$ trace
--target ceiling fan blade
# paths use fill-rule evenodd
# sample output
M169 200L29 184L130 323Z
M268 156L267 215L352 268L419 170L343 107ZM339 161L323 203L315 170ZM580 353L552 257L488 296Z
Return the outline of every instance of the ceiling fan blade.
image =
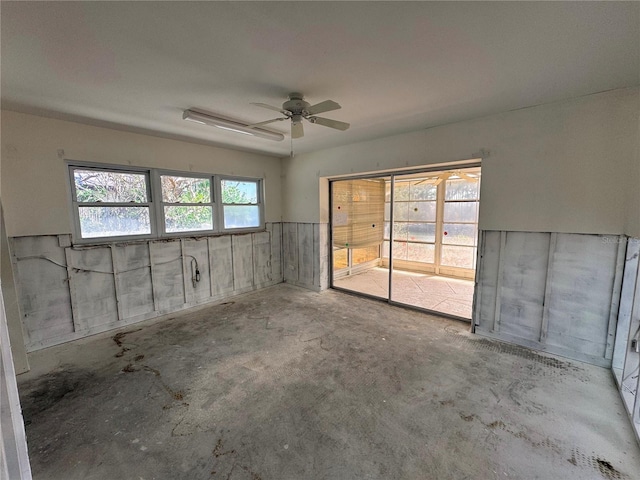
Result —
M457 172L457 174L460 178L470 182L477 182L478 180L478 178L472 177L462 172Z
M293 123L292 121L291 134L293 139L295 139L300 138L304 136L304 131L303 126L301 122Z
M435 181L439 178L437 177L428 177L415 183L415 185L419 185L425 183L434 183L435 185Z
M338 121L321 117L314 117L316 116L307 118L311 123L317 124L331 128L337 129L343 131L347 130L350 126L350 124L345 122Z
M342 108L339 104L331 100L327 100L322 102L315 105L311 106L307 109L306 109L309 115L317 115L315 114L336 110Z
M453 172L445 172L441 174L440 174L437 179L434 183L434 185L438 185L449 178L449 177L453 175Z
M276 118L274 119L273 119L248 125L247 124L247 128L252 128L264 125L278 121L288 120L287 119L289 118Z
M289 117L291 113L279 107L275 107L267 104L261 103L256 103L252 102L251 104L257 106L268 109L272 110L277 111Z

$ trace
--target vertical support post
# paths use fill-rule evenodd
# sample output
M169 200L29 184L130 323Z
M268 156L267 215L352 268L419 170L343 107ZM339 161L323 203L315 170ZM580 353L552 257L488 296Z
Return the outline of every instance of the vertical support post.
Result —
M631 422L637 438L640 440L640 401L638 400L640 388L640 376L636 376L635 381L635 385L631 384L631 389L635 388L635 393L633 401L633 405L630 411ZM636 277L631 318L630 325L630 329L632 329L636 321L640 321L640 269L636 273ZM623 379L630 377L633 381L633 372L627 370L627 358L625 358L625 367L623 373ZM631 335L628 340L626 352L627 355L634 350L631 346Z
M312 223L312 229L314 258L313 261L313 285L321 291L327 288L327 284L326 280L327 276L327 265L328 250L325 249L328 247L328 238L326 234L328 230L328 223L325 230L325 224L321 223Z
M479 283L479 279L481 279L484 265L483 259L484 253L485 235L484 231L478 231L479 239L479 243L476 255L477 256L476 273L474 281L474 291L472 309L472 317L471 332L475 334L475 327L480 325L481 302L482 296L482 292L481 288L478 288Z
M627 330L627 334L623 348L624 353L622 363L622 376L619 382L619 389L623 389L623 380L627 363L627 356L632 349L630 344L633 334L636 333L634 329L634 314L638 305L640 305L639 298L637 294L639 289L637 288L640 281L640 262L636 268L635 274L632 278L631 282L632 286L631 286L629 314L629 325ZM629 259L627 257L628 249L625 255L625 268L631 267L626 263ZM628 246L631 244L628 241Z
M329 193L329 212L328 235L328 254L329 252L328 260L329 264L328 269L329 279L329 286L330 288L334 287L334 257L333 240L334 204L333 195L334 181L328 181Z
M500 242L498 266L497 279L496 285L495 308L493 331L498 333L500 329L501 301L501 293L504 264L504 254L506 247L506 243L507 231L500 231Z
M152 249L154 243L150 241L148 242L149 260L149 269L152 288L152 296L155 313L159 310L158 297L154 280L154 275L153 271L154 269L154 265Z
M116 267L115 252L115 245L112 244L110 245L111 261L113 275L114 291L117 310L118 321L123 321L123 316L120 298L120 294L119 289L117 275L118 275Z
M184 303L188 305L188 291L187 289L188 285L186 271L185 254L184 243L184 239L180 238L181 265L182 269L183 285L183 295Z
M214 293L213 286L213 279L211 269L211 247L210 243L207 238L206 245L207 243L207 269L209 273L209 281L210 293L210 297L213 297Z
M391 175L390 186L390 206L389 219L390 223L389 236L389 266L388 289L388 301L392 300L393 273L394 241L394 205L395 175Z
M434 264L435 274L439 276L440 272L442 250L444 215L445 194L446 188L446 180L436 186L437 190L436 201L436 228L435 233Z
M257 284L255 276L256 275L255 266L255 240L256 238L255 233L251 233L251 271L252 269L251 277L251 281L253 289L255 289Z
M273 247L273 224L271 224L269 230L268 228L269 240L269 259L267 264L268 270L267 278L269 282L273 282L273 257L272 253Z
M556 249L557 239L557 233L551 233L549 246L548 261L545 284L545 288L543 304L543 310L540 333L539 340L541 343L545 343L548 334L549 318L549 304L551 291L554 254Z
M230 256L231 261L232 283L233 291L236 291L236 275L232 272L236 271L234 269L234 241L235 235L231 235L230 247L231 251L231 258Z
M16 375L10 347L10 341L2 291L0 289L0 343L3 347L0 351L0 382L2 382L0 400L3 404L0 410L3 437L0 452L3 458L0 462L0 477L24 480L31 480L32 476L29 462L27 442L16 379Z
M71 249L68 247L64 249L65 255L67 274L67 284L69 289L70 299L70 304L71 318L73 327L73 331L76 332L77 330L76 315L74 311L75 298L76 298L75 286L73 280L73 270L70 253Z
M618 247L616 255L616 264L611 299L610 313L609 317L607 339L605 354L605 359L612 359L616 333L617 321L621 296L623 274L624 270L625 259L627 239L623 234L618 237Z
M267 279L270 283L273 279L272 272L272 263L273 259L272 254L273 230L272 223L266 226L266 230L268 234L269 238L269 254L267 263L268 271L267 275Z

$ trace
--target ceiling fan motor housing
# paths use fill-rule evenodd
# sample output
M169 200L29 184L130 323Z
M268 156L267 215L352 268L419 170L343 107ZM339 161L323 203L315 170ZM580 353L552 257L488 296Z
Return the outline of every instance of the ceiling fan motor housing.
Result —
M283 103L282 107L283 109L291 112L294 116L298 115L302 115L310 105L309 103L305 101L303 95L297 92L289 93L289 100ZM297 120L301 122L301 119Z

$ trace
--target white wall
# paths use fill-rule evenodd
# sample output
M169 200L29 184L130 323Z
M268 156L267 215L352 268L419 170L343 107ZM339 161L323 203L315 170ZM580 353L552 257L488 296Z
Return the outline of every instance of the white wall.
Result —
M483 159L480 223L481 229L492 230L585 233L623 233L633 214L625 210L625 182L621 180L637 149L639 88L632 88L602 93L553 104L538 106L467 121L316 152L283 160L283 188L286 193L283 204L283 220L289 222L328 222L324 177L442 163L477 158L482 150L490 152Z
M65 159L209 173L214 173L265 178L265 221L279 223L281 216L281 159L272 157L97 127L8 111L2 111L2 161L1 186L7 232L10 237L17 236L72 233ZM59 150L65 153L59 156Z
M640 98L636 98L635 103L638 108L636 116L636 144L635 155L630 158L627 175L625 175L628 181L626 205L627 209L627 223L625 233L629 236L640 239Z
M2 294L2 288L0 288L0 479L31 480L31 475L25 431L14 367L10 350L11 345L4 310Z
M17 374L23 373L29 371L29 364L25 347L23 327L20 311L13 271L11 267L11 260L8 241L4 220L2 206L0 201L0 277L1 291L4 302L5 311L4 313L11 342L14 367Z

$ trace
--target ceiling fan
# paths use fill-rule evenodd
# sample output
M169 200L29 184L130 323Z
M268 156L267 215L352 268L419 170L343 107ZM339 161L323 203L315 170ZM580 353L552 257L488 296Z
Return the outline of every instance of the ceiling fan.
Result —
M251 103L254 105L279 112L285 116L249 125L248 128L254 128L278 121L291 120L291 136L295 139L300 138L304 136L303 120L316 124L343 131L347 130L351 125L348 123L317 116L316 115L320 113L336 110L342 108L339 104L331 100L327 100L314 105L311 105L304 100L304 96L300 93L296 92L291 92L288 97L290 99L283 103L281 108L262 103Z

